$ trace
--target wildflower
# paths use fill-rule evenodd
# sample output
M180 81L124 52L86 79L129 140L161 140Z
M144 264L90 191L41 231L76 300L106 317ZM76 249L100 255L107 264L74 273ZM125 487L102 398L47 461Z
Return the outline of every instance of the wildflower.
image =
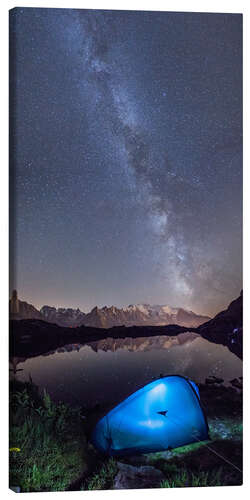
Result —
M20 448L14 447L13 447L8 450L11 452L20 452L21 451Z

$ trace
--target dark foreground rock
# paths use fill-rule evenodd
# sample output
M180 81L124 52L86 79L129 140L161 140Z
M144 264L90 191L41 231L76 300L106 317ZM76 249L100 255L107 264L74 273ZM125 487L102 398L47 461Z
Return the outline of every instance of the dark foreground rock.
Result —
M221 378L219 378L215 376L211 376L205 379L205 381L206 384L221 384L225 381Z
M236 378L234 378L234 379L230 381L230 382L232 386L237 388L238 389L242 390L243 386L242 378L241 380L240 380Z
M243 338L243 294L241 291L241 295L235 300L231 302L227 309L217 314L214 318L198 327L197 331L201 336L214 343L226 345L228 349L242 359L243 354L242 350Z
M137 489L156 488L160 486L160 484L165 478L164 474L159 470L154 467L150 466L143 466L137 467L119 462L117 464L119 472L115 477L114 481L114 485L113 489Z

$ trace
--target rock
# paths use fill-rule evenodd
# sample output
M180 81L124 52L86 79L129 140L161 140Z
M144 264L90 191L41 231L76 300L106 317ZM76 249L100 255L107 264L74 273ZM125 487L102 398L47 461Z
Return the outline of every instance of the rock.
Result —
M219 377L217 377L213 375L211 378L213 378L213 379L215 383L220 384L224 382L224 379L223 379Z
M197 332L203 337L208 340L216 343L226 345L230 351L237 355L241 360L242 358L243 331L242 326L243 293L229 305L227 309L219 313L211 320L201 325L197 328Z
M205 380L205 384L210 385L215 384L215 380L214 379L209 377L210 378L206 378Z
M219 378L215 376L211 376L208 378L206 378L205 383L208 384L221 384L225 381L221 378Z
M230 382L232 386L237 388L238 389L242 389L243 386L242 381L241 379L241 381L236 378L230 381Z
M151 466L141 466L137 467L119 462L117 464L119 472L115 477L113 489L128 489L155 488L160 486L160 484L165 478L164 474L159 470Z

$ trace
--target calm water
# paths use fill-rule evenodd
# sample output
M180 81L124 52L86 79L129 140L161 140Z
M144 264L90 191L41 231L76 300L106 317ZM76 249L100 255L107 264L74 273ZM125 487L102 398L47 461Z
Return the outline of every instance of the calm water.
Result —
M133 339L108 339L83 345L77 344L72 344L38 357L27 359L16 358L12 359L11 367L21 371L16 372L15 377L20 380L27 380L30 374L35 384L42 388L46 388L55 401L62 400L71 404L92 406L98 403L117 403L140 387L163 374L179 374L187 376L198 382L203 382L208 375L215 375L221 377L227 382L233 378L242 376L242 361L233 354L224 346L213 344L191 333L187 333L172 337L165 336Z

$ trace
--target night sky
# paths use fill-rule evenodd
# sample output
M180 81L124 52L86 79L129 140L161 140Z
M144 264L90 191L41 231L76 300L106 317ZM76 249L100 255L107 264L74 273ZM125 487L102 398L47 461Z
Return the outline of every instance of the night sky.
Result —
M10 114L12 130L10 151L12 188L12 212L16 220L14 241L15 265L12 269L11 288L16 287L20 298L40 307L45 304L80 308L86 312L96 305L125 306L132 303L166 304L188 308L200 313L214 315L239 295L242 285L241 267L242 197L242 39L242 17L236 14L212 14L19 8L12 11L10 20L11 42L11 91L14 96Z

